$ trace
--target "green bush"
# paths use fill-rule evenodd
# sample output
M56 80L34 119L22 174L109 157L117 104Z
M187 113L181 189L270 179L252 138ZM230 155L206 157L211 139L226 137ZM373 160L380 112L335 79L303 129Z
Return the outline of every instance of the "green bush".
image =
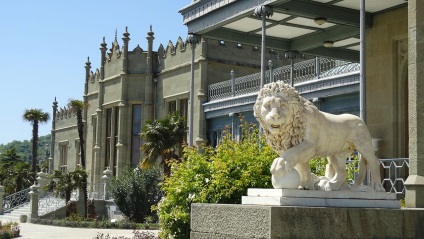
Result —
M265 139L259 135L258 130L255 125L249 125L243 122L242 126L243 136L240 142L232 139L232 137L227 131L217 148L205 146L200 154L196 148L185 147L184 152L184 159L179 163L173 165L171 176L167 178L162 185L162 189L166 195L155 208L158 213L160 225L160 237L166 239L170 238L179 239L185 239L190 237L190 209L191 203L224 203L235 204L240 203L243 195L246 195L248 188L272 188L269 169L273 159L278 156L266 143Z
M20 231L19 226L17 222L9 222L3 223L1 220L0 223L0 239L9 239L17 237L19 237Z
M132 169L130 168L124 171L122 175L118 178L113 178L110 183L109 188L111 194L115 202L124 215L128 217L130 221L143 222L146 216L152 216L153 214L151 207L157 203L160 198L159 196L160 190L157 180L160 176L158 167L150 167L150 168L141 170L139 169Z
M315 158L310 161L309 164L311 168L311 172L318 176L325 176L326 165L328 162L327 158ZM347 176L346 180L349 184L353 183L355 178L355 174L359 172L358 163L359 165L359 159L357 155L353 154L351 158L351 162L348 162L350 163L346 165Z

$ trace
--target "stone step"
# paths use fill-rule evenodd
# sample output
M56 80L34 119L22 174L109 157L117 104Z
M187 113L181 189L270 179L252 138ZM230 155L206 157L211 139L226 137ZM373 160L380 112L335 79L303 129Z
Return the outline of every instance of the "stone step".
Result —
M19 222L19 216L10 215L9 213L4 213L6 214L0 215L0 221L4 222L8 222L10 221L15 222Z

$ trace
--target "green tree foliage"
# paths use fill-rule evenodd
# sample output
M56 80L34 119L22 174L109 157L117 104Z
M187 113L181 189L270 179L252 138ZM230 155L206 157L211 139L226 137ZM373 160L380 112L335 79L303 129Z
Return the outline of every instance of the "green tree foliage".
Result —
M123 174L118 178L114 178L110 181L109 190L115 202L121 211L132 221L143 222L147 216L152 216L153 214L151 210L152 205L156 204L160 198L160 189L158 185L158 178L160 175L158 167L150 167L146 169L138 169L140 168L133 169L129 168L123 172Z
M175 153L175 147L181 144L186 133L187 129L185 119L178 113L167 115L163 119L152 121L147 121L145 126L142 129L141 135L144 137L144 143L141 148L145 156L141 164L141 168L146 168L154 164L159 156L162 156L161 164L164 165L164 171L165 175L169 175L170 166L173 158L179 158Z
M87 172L81 167L77 167L75 171L71 172L63 172L59 170L54 170L52 174L48 175L50 182L44 187L47 191L56 193L56 195L60 196L65 198L66 205L71 197L72 191L80 188L83 182L83 178L87 178ZM67 210L66 214L67 218L69 216L69 212Z
M32 140L28 140L20 141L15 140L6 144L0 144L0 153L3 153L2 154L7 150L9 150L13 148L16 148L16 153L20 156L23 161L27 162L31 162L32 156ZM39 136L38 145L38 154L37 161L38 163L45 159L47 155L51 153L50 151L51 139L51 134L50 134L43 136ZM48 145L47 149L46 145Z
M273 159L278 156L266 143L265 139L258 134L258 130L255 125L250 125L242 123L243 136L240 142L233 139L231 135L227 132L216 149L207 146L202 149L202 153L198 152L196 148L185 147L184 151L185 153L183 161L173 165L171 177L166 178L162 186L165 196L155 208L158 212L159 219L161 227L160 232L161 238L167 238L182 239L189 238L190 228L190 209L191 203L221 203L236 204L241 202L241 197L247 194L247 188L268 188L272 187L269 169Z
M21 157L17 153L16 148L12 148L12 149L4 151L0 156L0 182L5 188L5 192L7 196L11 194L22 190L29 187L32 183L31 168L30 164L21 160Z

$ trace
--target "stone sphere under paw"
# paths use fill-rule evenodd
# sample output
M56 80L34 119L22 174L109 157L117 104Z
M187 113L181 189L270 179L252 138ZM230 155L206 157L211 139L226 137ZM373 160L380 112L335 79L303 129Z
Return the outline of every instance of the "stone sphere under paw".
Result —
M298 189L298 188L300 184L300 176L297 170L292 170L292 171L282 176L278 176L272 175L272 184L275 189Z

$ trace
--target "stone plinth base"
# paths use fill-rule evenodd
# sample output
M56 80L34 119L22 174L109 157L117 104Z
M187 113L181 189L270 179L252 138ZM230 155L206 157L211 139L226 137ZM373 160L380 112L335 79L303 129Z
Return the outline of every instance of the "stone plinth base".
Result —
M247 205L203 204L192 204L191 219L191 239L241 239L262 238L266 239L301 238L341 238L345 239L356 238L424 238L424 209L412 209L340 208L300 207L277 206Z
M324 191L302 190L280 189L260 189L250 188L248 191L248 196L242 196L242 204L251 205L265 205L288 206L324 207L334 207L373 208L400 208L400 201L396 200L396 194L383 192L367 192L345 191L329 191L331 192Z

